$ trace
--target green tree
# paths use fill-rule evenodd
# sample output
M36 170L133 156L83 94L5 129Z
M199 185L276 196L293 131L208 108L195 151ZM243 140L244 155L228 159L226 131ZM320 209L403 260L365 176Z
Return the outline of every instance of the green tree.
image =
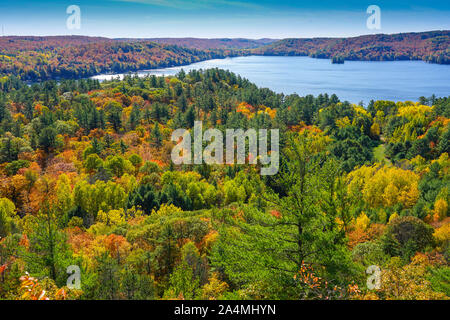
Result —
M185 299L191 300L197 298L200 292L199 278L195 277L192 269L184 260L181 264L176 267L174 271L171 275L169 281L169 287L165 294L165 298L177 298L181 297Z
M151 140L155 146L159 147L162 146L162 139L163 141L162 135L160 131L160 127L158 122L155 122L155 123L150 135Z
M103 162L101 158L96 154L90 154L86 159L83 164L84 164L84 166L88 172L92 173L99 169L99 168L103 166Z
M392 256L398 256L409 262L409 259L418 251L422 251L433 244L433 235L434 229L416 217L408 216L403 217L398 217L389 222L388 226L382 238L382 242L385 252Z
M114 131L118 132L121 127L122 123L122 107L119 102L114 101L109 103L107 103L109 104L105 107L107 115L107 119L112 126L114 130Z
M338 172L334 163L327 162L325 153L314 152L312 138L300 137L292 140L291 145L286 151L286 160L280 173L276 176L278 192L258 190L266 200L274 206L275 213L260 210L252 206L245 206L240 209L239 218L234 220L235 215L226 211L217 214L216 219L228 222L220 226L220 240L215 248L212 256L213 266L223 271L235 284L244 285L261 282L266 283L273 283L272 288L275 292L271 298L281 298L306 297L309 289L307 285L299 287L289 280L305 265L316 268L325 279L332 279L339 284L346 282L346 277L351 271L350 253L346 247L344 228L337 226L336 218L343 218L342 204L336 199L336 194L342 193L337 188L345 188L345 186L336 182Z
M13 202L6 198L1 198L0 201L0 237L3 238L7 236L13 229L14 225L13 223L13 219L15 215L15 206Z
M111 257L107 251L105 253L97 257L96 258L97 265L96 269L97 279L95 290L95 299L111 300L115 300L119 298L120 288L120 267L116 259Z
M131 267L125 266L125 268L121 270L120 281L121 287L121 291L125 298L129 300L150 300L155 298L155 290L153 281L150 276L145 274L141 274Z
M141 167L142 163L143 162L142 157L137 154L132 154L128 159L132 164L135 168L136 170L135 169L136 174L138 172L140 167Z
M438 149L439 153L446 153L444 152L450 153L450 125L448 125L443 133L439 139L438 145Z
M30 248L26 258L27 263L30 268L31 273L43 276L48 276L60 285L64 284L67 277L66 270L67 266L71 264L71 257L67 243L65 234L58 229L58 226L61 222L61 218L53 208L52 209L46 200L42 205L42 207L36 218L33 233L29 235L30 241Z
M56 130L52 127L47 127L42 130L42 131L39 136L39 146L48 154L51 150L55 148L57 144L56 135Z
M141 115L140 108L138 105L134 104L130 113L129 120L129 126L131 130L134 130L139 123L141 118Z
M125 172L129 171L132 166L131 162L125 159L121 156L109 156L105 161L105 168L109 169L116 177L121 177Z
M194 124L196 117L195 110L193 106L189 107L186 113L185 117L185 121L187 124L189 128L191 128L195 125Z

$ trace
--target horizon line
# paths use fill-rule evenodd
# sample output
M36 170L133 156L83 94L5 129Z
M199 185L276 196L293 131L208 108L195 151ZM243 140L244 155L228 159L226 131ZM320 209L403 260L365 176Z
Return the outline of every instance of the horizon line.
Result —
M387 33L376 33L362 34L354 36L330 36L308 37L289 37L273 38L267 37L257 38L235 37L215 37L211 38L205 37L182 36L178 37L169 37L165 36L157 37L135 37L117 37L117 38L98 35L98 36L91 35L71 34L63 35L65 34L45 35L1 35L0 38L17 37L17 38L26 37L39 37L43 38L60 37L74 37L97 38L101 38L111 40L138 40L167 39L185 39L208 40L222 40L226 39L237 40L273 40L296 39L331 39L352 38L356 38L366 36L387 35L410 34L414 34L436 32L450 32L450 29L434 29L436 30L416 31L401 32Z

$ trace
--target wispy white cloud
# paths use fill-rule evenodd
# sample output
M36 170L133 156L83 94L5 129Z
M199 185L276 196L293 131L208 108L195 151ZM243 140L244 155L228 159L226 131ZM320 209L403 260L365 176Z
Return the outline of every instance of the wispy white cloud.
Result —
M263 7L257 4L240 1L230 0L111 0L117 2L125 2L130 3L145 4L155 6L190 10L194 9L209 8L222 7L226 6L239 8L254 9L262 9Z

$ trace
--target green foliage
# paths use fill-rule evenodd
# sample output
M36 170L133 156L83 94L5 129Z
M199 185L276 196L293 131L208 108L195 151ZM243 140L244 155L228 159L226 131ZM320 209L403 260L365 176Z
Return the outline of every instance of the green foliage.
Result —
M385 252L392 256L399 256L409 261L410 258L418 251L422 251L433 244L433 228L428 225L418 218L410 216L406 216L404 217L398 217L390 221L388 225L385 233L382 238L382 242Z
M281 95L255 85L228 71L212 69L200 71L194 70L172 77L142 77L129 76L100 83L94 80L52 81L29 85L14 77L0 78L0 298L19 298L20 277L26 271L50 291L65 285L67 265L79 265L82 273L82 287L73 298L90 299L331 299L386 297L443 298L442 292L447 293L444 260L449 258L447 219L449 193L448 156L445 152L448 133L448 98L422 98L421 103L382 101L372 101L367 108L341 101L334 95L323 94L316 96ZM174 129L191 126L194 120L202 120L205 130L212 126L224 132L228 128L280 129L280 170L275 176L260 176L260 165L176 165L170 161L171 133ZM374 264L380 266L389 281L379 292L365 292L366 267ZM396 292L396 282L400 281L406 293ZM124 53L127 57L134 50L131 44ZM126 67L116 63L115 70Z
M446 293L446 296L450 297L450 267L446 266L445 266L441 268L435 268L431 270L430 274L431 274L429 279L432 287L434 291Z
M343 275L351 272L351 264L349 253L346 248L344 231L338 227L335 220L340 214L335 196L337 172L332 162L320 167L325 154L312 152L311 141L306 137L299 137L294 139L290 148L285 151L289 160L279 177L281 192L277 193L267 190L265 196L276 205L275 213L263 212L251 206L245 206L239 209L240 214L236 219L232 218L227 211L223 211L217 218L227 220L230 225L221 227L220 232L221 236L212 256L214 266L221 269L236 285L245 286L260 281L264 282L276 278L284 283L279 288L290 286L295 290L295 284L288 281L301 269L304 264L311 265L319 264L323 267L322 276L332 278L339 283L344 280ZM321 205L318 199L328 200ZM303 291L300 295L309 293Z
M15 215L15 206L13 202L6 198L1 198L0 201L0 237L4 238L5 237L11 233L14 229L14 223L13 219Z
M51 127L47 127L42 130L42 131L39 136L39 146L47 153L52 149L53 149L57 146L57 142L56 137L57 133L55 129Z
M8 175L15 175L18 171L20 169L24 168L28 168L30 164L30 162L26 160L17 160L11 162L6 165L5 170L7 171Z
M140 156L136 154L132 154L128 159L132 164L134 166L137 168L139 168L142 164L142 157L140 157Z
M165 294L165 298L182 298L190 300L194 299L198 296L199 292L199 279L194 277L192 269L186 262L182 262L179 266L176 267L169 280L169 286L168 290Z
M151 139L154 144L159 147L162 145L162 135L160 131L159 123L157 122L156 122L151 132Z
M97 170L101 167L103 166L103 162L101 158L96 154L95 153L89 155L84 162L84 166L88 172L93 172Z
M352 256L353 260L357 262L362 264L367 267L371 265L375 265L382 266L389 260L389 256L385 253L381 244L377 242L368 241L368 242L361 243L355 246L352 251Z
M105 168L109 170L117 177L121 177L124 173L129 172L133 172L134 170L132 163L128 160L125 159L121 156L109 156L105 161Z
M26 260L30 268L30 272L43 276L47 276L54 280L60 286L65 284L66 276L66 270L67 266L71 265L71 254L68 247L65 234L58 229L59 220L61 217L56 215L56 212L48 206L45 202L43 207L35 221L34 229L32 234L30 234L30 248L29 252L26 256Z
M14 137L8 133L1 139L0 150L0 162L10 162L18 160L18 155L23 152L29 151L31 150L29 144L23 139Z
M148 161L147 160L141 168L140 167L140 172L147 174L157 173L161 172L160 171L159 165L154 162Z

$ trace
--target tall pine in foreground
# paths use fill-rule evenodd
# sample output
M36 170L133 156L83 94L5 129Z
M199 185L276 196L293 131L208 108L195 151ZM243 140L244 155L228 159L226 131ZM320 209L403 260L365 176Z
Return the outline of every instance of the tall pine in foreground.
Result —
M49 205L48 201L45 201L37 217L33 221L33 232L30 236L30 246L29 251L25 255L26 260L30 268L29 272L43 276L47 276L56 282L60 286L65 285L67 278L66 268L70 265L76 264L72 262L71 256L67 242L66 235L57 227L62 217L58 215L56 210Z
M346 285L345 280L351 272L352 266L347 248L344 228L342 224L338 225L337 221L348 221L348 215L345 206L345 186L339 182L335 163L327 159L323 138L304 136L295 136L289 149L285 150L287 161L283 162L282 168L276 179L278 183L274 190L260 190L267 205L267 210L260 210L257 205L247 205L242 207L237 217L228 210L223 210L215 215L219 228L220 238L212 253L213 266L224 274L237 287L247 288L251 298L283 299L318 298L331 295L330 289L334 286L342 287ZM308 279L298 280L299 274L307 273L318 279L316 283L310 283ZM337 194L343 198L338 199Z

